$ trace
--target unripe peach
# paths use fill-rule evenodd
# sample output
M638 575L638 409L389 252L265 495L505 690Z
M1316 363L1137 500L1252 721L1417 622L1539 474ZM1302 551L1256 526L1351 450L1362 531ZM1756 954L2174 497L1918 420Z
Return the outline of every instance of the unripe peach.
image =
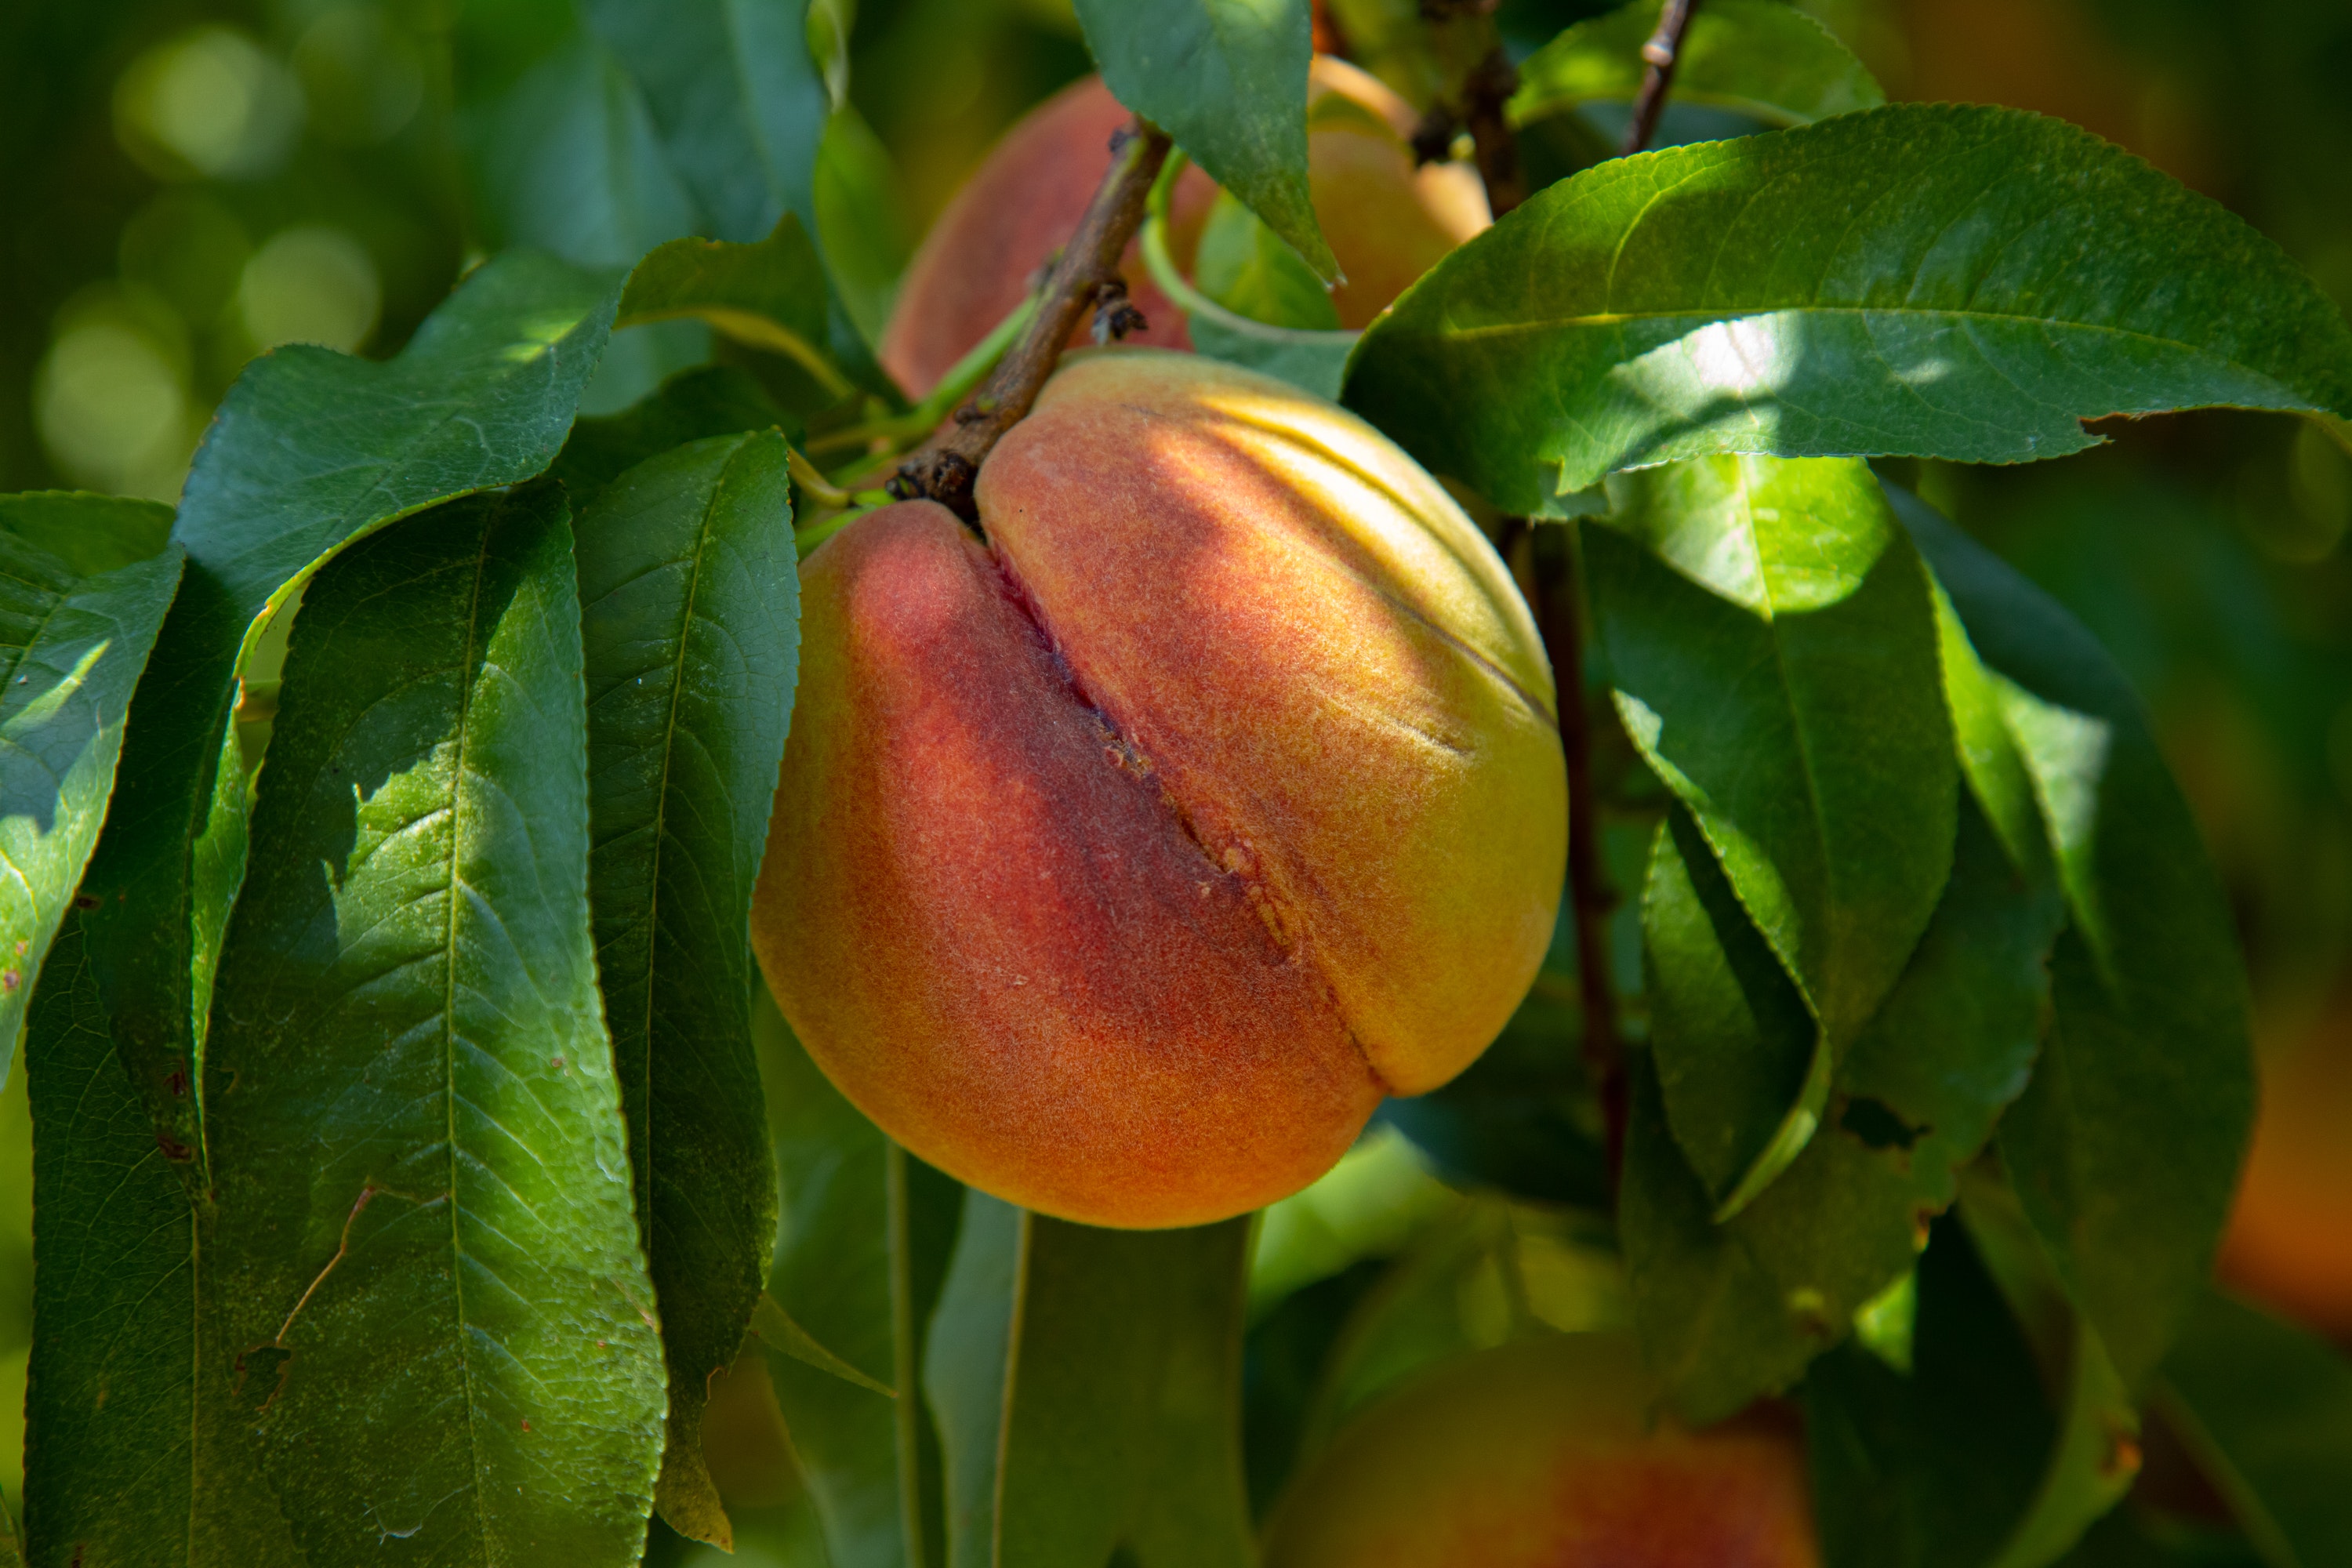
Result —
M976 489L985 543L932 502L892 506L851 524L804 563L802 680L752 923L756 952L784 1013L818 1064L885 1131L949 1173L1020 1205L1089 1223L1141 1227L1203 1223L1255 1208L1306 1185L1346 1150L1383 1093L1421 1093L1452 1078L1492 1040L1531 980L1553 927L1565 856L1565 783L1550 674L1529 616L1492 548L1433 480L1361 420L1278 382L1192 354L1123 348L1076 356L982 467Z
M921 396L1024 298L1037 269L1067 240L1109 165L1109 137L1131 119L1099 79L1090 76L1047 100L1007 132L936 221L909 265L878 353L883 364L912 395ZM1447 163L1415 169L1409 145L1414 118L1409 106L1379 80L1342 61L1318 57L1310 79L1310 193L1325 234L1348 279L1331 296L1344 327L1362 327L1442 256L1490 222L1483 188L1469 169ZM1150 326L1132 343L1188 348L1184 319L1150 281L1137 247L1130 247L1121 270ZM1186 266L1217 188L1195 167L1181 177L1171 206L1171 249Z
M1507 1346L1442 1365L1367 1412L1311 1463L1279 1503L1267 1529L1266 1568L1558 1568L1570 1563L1630 1568L1819 1568L1801 1437L1785 1413L1761 1410L1696 1434L1664 1415L1631 1335L1582 1334Z

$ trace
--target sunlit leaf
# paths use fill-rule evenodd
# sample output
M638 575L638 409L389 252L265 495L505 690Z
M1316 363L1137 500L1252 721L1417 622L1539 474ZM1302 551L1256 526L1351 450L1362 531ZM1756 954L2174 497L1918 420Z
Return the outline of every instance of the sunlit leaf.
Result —
M289 652L280 711L255 808L253 864L228 934L205 1068L215 1208L203 1226L198 1447L250 1454L268 1491L219 1505L278 1512L310 1559L352 1557L397 1537L442 1562L491 1564L541 1554L582 1565L636 1561L661 1447L663 1353L632 1211L626 1132L598 995L588 899L586 726L572 537L560 492L550 488L449 505L369 539L311 584Z
M638 1222L658 1300L669 1379L669 1425L656 1500L666 1522L698 1540L730 1541L724 1508L702 1462L701 1417L709 1378L734 1362L773 1254L777 1219L774 1169L751 1040L748 916L789 721L797 655L797 577L784 440L772 432L701 440L639 464L605 487L578 523L578 552L588 709L588 761L593 847L590 868L599 974L629 1130Z
M1337 279L1339 268L1316 222L1307 181L1307 94L1312 47L1309 5L1303 0L1168 0L1144 6L1116 0L1076 0L1076 12L1105 81L1121 104L1164 130L1183 152L1259 216L1322 279Z
M1346 399L1428 465L1521 513L1626 466L1727 451L1805 456L1905 454L1995 463L2062 456L2094 444L2082 419L2210 405L2352 414L2352 335L2336 307L2277 248L2221 207L2075 127L2014 110L1906 103L1763 135L1611 161L1549 187L1442 262L1367 332L1351 359Z
M1802 11L1773 0L1709 0L1696 11L1676 56L1673 100L1727 109L1775 125L1799 124L1884 104L1886 96L1863 63L1820 23ZM1641 48L1656 33L1662 6L1658 0L1640 2L1569 28L1520 65L1518 88L1507 110L1519 125L1593 100L1631 100L1640 91L1647 68Z
M1744 1057L1783 1093L1771 1106L1755 1097L1770 1086L1752 1079L1736 1090L1706 1051L1709 1025L1662 1029L1657 1042L1669 1115L1725 1214L1736 1212L1801 1149L1823 1113L1832 1062L1892 987L1935 906L1948 871L1958 766L1946 708L1930 583L1869 471L1860 463L1730 458L1679 464L1612 479L1611 517L1583 533L1590 592L1606 668L1627 733L1679 800L1821 1027L1794 1069ZM1686 1101L1685 1089L1704 1082L1741 1099L1761 1121L1741 1129Z
M790 358L838 397L854 391L826 352L826 281L823 265L800 217L788 212L767 237L753 244L678 238L651 252L635 268L621 299L617 327L683 317L697 317L738 341Z
M7 1080L35 979L100 834L112 788L130 702L179 580L182 554L166 544L170 510L142 501L53 492L0 497L0 1086Z

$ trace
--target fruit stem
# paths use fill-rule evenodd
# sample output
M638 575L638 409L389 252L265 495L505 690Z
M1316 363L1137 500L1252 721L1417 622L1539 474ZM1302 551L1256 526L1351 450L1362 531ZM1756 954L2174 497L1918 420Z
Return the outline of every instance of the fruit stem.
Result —
M978 521L973 489L981 463L1000 438L1029 411L1082 316L1104 299L1106 289L1120 283L1119 261L1145 217L1147 197L1172 144L1165 133L1139 118L1113 139L1113 163L1051 274L1036 311L979 393L961 404L947 427L901 464L887 487L899 500L929 498L947 506L968 522Z
M1531 571L1539 626L1553 669L1569 787L1568 858L1570 900L1574 920L1582 1019L1582 1055L1602 1112L1608 1168L1613 1184L1622 1166L1629 1105L1627 1075L1610 961L1610 922L1618 900L1609 882L1600 843L1600 803L1592 782L1591 715L1585 696L1580 576L1577 542L1571 537L1561 575L1548 583L1540 571Z
M1700 0L1665 0L1657 29L1641 51L1647 68L1626 132L1621 152L1629 156L1644 150L1654 134L1681 54L1685 38Z

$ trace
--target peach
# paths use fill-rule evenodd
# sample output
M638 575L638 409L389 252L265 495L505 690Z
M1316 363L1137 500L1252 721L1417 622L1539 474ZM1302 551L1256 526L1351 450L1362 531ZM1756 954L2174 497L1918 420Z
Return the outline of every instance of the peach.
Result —
M1265 1560L1268 1568L1552 1568L1572 1563L1627 1568L1817 1568L1819 1562L1800 1432L1785 1412L1765 1408L1697 1433L1663 1415L1631 1335L1585 1333L1507 1346L1442 1364L1355 1420L1296 1480L1269 1520Z
M933 225L909 266L878 352L881 362L910 395L921 397L1022 299L1035 271L1068 239L1108 166L1110 135L1131 118L1097 78L1087 78L1045 102L1007 132ZM1415 170L1408 143L1415 118L1408 105L1378 79L1342 61L1318 57L1310 82L1310 193L1326 235L1349 280L1332 293L1343 326L1362 327L1435 261L1490 222L1483 189L1471 170L1447 163ZM1188 348L1184 318L1152 284L1135 247L1122 267L1132 298L1150 323L1130 343ZM1171 206L1171 248L1186 265L1217 189L1196 167L1181 176Z
M889 506L853 522L804 563L802 679L753 916L754 948L783 1012L821 1068L886 1131L950 1174L1019 1205L1082 1222L1141 1228L1204 1223L1257 1207L1306 1185L1346 1151L1383 1093L1419 1094L1452 1078L1492 1040L1534 976L1554 921L1564 862L1566 790L1551 676L1528 613L1490 545L1434 481L1367 424L1285 384L1192 354L1124 348L1075 355L979 471L982 542L933 502Z

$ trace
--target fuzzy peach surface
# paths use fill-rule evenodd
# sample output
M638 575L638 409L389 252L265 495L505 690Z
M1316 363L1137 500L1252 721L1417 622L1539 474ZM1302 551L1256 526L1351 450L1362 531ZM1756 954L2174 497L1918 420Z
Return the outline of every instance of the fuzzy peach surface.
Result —
M1490 546L1434 482L1376 432L1335 406L1229 364L1165 351L1112 350L1072 361L982 467L977 490L986 544L926 501L884 509L845 530L804 563L802 682L754 916L755 950L783 1011L821 1068L888 1133L949 1173L1024 1206L1088 1223L1141 1227L1203 1223L1259 1206L1305 1186L1346 1150L1384 1092L1420 1093L1448 1080L1492 1041L1532 979L1554 924L1565 857L1566 788L1549 673L1531 619Z
M1266 1568L1795 1568L1820 1564L1800 1435L1783 1413L1760 1411L1695 1434L1661 1415L1631 1335L1587 1333L1507 1346L1441 1365L1361 1416L1307 1468L1279 1504L1266 1529Z
M911 395L922 396L1024 298L1033 277L1070 237L1110 163L1109 138L1131 118L1097 78L1089 76L1052 97L1007 132L934 224L911 260L879 349L880 362ZM1409 105L1378 79L1341 60L1318 57L1309 74L1309 192L1326 237L1348 278L1331 296L1343 326L1360 329L1448 251L1488 226L1491 219L1483 188L1470 169L1447 163L1415 168L1409 144L1415 117ZM1184 317L1155 287L1132 245L1121 266L1132 300L1150 325L1127 342L1139 346L1190 347ZM1217 188L1196 166L1181 175L1171 201L1171 242L1179 264L1187 268Z

